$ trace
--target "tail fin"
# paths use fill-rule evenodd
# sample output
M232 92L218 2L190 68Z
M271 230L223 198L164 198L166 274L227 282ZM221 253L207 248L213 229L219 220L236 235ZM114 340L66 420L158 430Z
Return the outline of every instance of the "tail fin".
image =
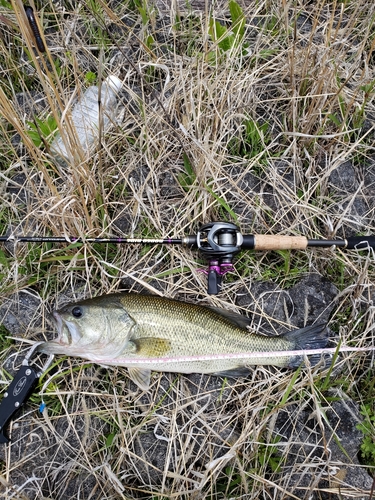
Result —
M288 332L282 336L286 339L291 342L295 350L299 350L318 349L326 347L329 339L325 324L320 324L318 325L313 325L300 329ZM291 368L298 368L303 362L303 355L299 356L292 356L287 367ZM316 365L321 359L321 354L314 354L308 357L311 365Z

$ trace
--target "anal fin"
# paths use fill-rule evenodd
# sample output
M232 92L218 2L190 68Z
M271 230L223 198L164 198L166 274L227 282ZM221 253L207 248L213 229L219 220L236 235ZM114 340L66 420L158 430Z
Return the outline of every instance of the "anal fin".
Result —
M213 375L231 378L243 377L247 377L251 371L249 368L245 367L238 367L236 368L235 368L218 372L212 373Z
M144 369L132 367L130 367L129 369L128 367L128 372L131 379L140 389L144 390L148 390L150 386L151 370L149 369Z

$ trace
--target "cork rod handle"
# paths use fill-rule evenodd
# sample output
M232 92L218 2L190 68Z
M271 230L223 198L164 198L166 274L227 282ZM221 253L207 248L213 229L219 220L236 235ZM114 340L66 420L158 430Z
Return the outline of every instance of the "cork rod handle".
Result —
M289 249L296 250L303 250L307 248L308 244L308 239L303 236L293 236L271 235L254 235L255 242L254 249L257 250L285 250Z

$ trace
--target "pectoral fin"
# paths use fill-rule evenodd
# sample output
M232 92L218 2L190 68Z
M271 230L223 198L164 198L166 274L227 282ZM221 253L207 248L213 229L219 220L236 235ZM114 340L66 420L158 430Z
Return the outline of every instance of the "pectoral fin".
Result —
M132 352L138 358L158 358L167 354L170 350L170 341L162 338L146 337L141 337L143 338L133 339L127 343L127 350ZM148 390L150 385L151 370L137 367L129 367L128 369L129 375L135 384L143 390Z
M132 343L136 346L136 351L137 355L141 356L150 357L161 357L168 353L170 349L171 345L169 340L161 338L147 337L143 337L136 339L132 339Z
M128 372L131 379L140 389L144 390L148 390L150 386L151 369L147 369L133 368L128 368Z

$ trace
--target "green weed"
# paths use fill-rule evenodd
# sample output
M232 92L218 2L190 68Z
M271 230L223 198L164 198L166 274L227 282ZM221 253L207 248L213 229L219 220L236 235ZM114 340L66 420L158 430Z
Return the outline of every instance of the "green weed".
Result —
M178 16L177 14L176 20L173 26L173 30L175 37L174 41L177 54L185 56L203 58L204 43L202 37L203 36L197 36L201 28L201 19L192 13L187 16Z
M178 181L183 189L187 192L192 188L196 180L196 176L192 165L188 157L184 152L183 154L183 164L185 172L179 173L177 177Z
M245 55L248 47L248 43L244 41L246 19L242 9L238 3L233 0L229 1L229 8L231 20L231 24L228 28L212 18L210 19L209 32L211 39L216 45L221 55L231 55L239 49L242 55ZM208 52L208 60L212 63L216 64L217 60L217 55L215 51Z
M269 252L261 254L257 252L258 260L258 273L262 280L279 284L282 288L287 289L295 285L298 281L308 270L308 256L300 252L294 252L290 250L277 250L279 251Z
M1 350L3 351L7 350L10 346L14 344L14 339L13 341L10 337L10 333L7 329L3 324L0 324L0 342Z
M374 96L375 80L372 80L367 84L360 86L358 92L362 94L362 104L359 106L354 106L354 100L348 101L339 93L337 97L338 104L336 113L329 113L327 116L328 120L334 124L339 130L349 131L344 137L346 141L350 142L357 139L359 135L359 130L363 127L366 117L366 112L369 102ZM366 142L371 141L370 137L364 137L363 141Z
M147 0L133 0L134 10L138 11L140 15L142 20L142 24L145 26L151 22L155 21L155 10Z
M239 128L239 133L228 142L228 150L231 155L249 159L258 157L262 155L271 141L271 138L269 132L269 124L266 122L260 124L251 118L248 118L243 121ZM262 158L258 160L262 163Z
M38 148L51 141L53 136L57 129L57 124L56 120L53 116L49 116L45 119L40 119L37 117L35 117L33 122L29 121L27 122L29 129L27 132L34 144Z
M94 85L97 81L97 74L93 72L90 71L85 74L85 82L86 82L88 86Z
M257 458L259 461L259 463L263 470L269 473L275 473L279 472L282 464L282 458L278 449L276 445L281 440L281 436L275 436L270 444L261 441L258 445L258 449Z
M332 373L336 364L340 351L341 341L339 341L337 348L333 356L332 355L331 363L326 375L323 378L319 377L316 382L316 387L321 393L326 391L331 388L336 387L340 387L341 389L346 386L345 380L340 377L337 379L332 379Z
M227 496L232 496L235 492L237 488L242 482L242 478L240 473L235 468L231 466L226 466L224 473L218 480L215 487L215 494L211 497L207 497L214 499L218 493L223 493Z
M2 280L6 277L8 273L10 268L11 260L7 254L4 250L0 248L0 280Z
M237 218L237 216L228 203L221 197L215 193L211 187L207 184L206 183L205 188L210 194L216 200L220 215L220 219L226 221L227 221L228 217L229 216L232 221L236 222Z
M363 419L356 427L363 435L359 456L360 462L365 466L373 468L375 467L375 415L374 394L375 384L374 369L368 369L365 376L361 377L357 385L356 390L358 394L354 393L352 398L360 398L360 413Z
M375 467L375 414L374 407L373 403L362 404L360 412L364 418L363 422L362 422L357 425L357 429L363 433L363 440L360 448L360 452L363 463L370 467Z

